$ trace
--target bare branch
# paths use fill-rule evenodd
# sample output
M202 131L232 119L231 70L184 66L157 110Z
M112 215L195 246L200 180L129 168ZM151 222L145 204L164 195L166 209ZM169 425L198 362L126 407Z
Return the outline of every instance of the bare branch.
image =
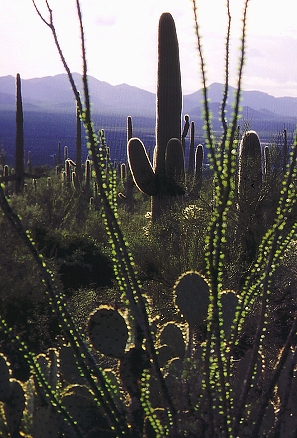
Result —
M68 76L77 104L79 112L82 115L84 111L83 108L79 92L75 83L69 67L60 45L54 23L52 9L50 8L48 0L45 0L49 12L50 18L49 22L45 19L36 5L35 0L31 0L34 6L37 13L43 22L51 29L56 47L65 70Z
M225 84L221 109L221 119L224 130L224 134L222 144L224 144L226 139L228 126L227 127L226 114L226 105L228 96L229 88L229 64L230 64L229 60L230 44L231 22L230 4L229 0L227 0L227 5L226 3L228 20L226 39L225 48Z
M207 140L209 145L210 153L214 154L213 136L211 122L211 117L208 99L208 92L206 82L206 71L204 57L202 51L202 44L200 32L200 26L199 26L197 10L198 9L196 0L193 0L193 8L194 16L195 30L197 41L197 45L200 61L201 67L200 67L202 83L203 87L202 87L204 106L204 117L206 128L206 132ZM214 166L216 165L213 159Z
M52 20L52 11L49 6L48 1L46 0L46 2L50 17L50 21L46 21L46 20L43 15L42 15L35 2L35 0L32 0L32 2L34 6L37 13L41 19L48 27L52 28L53 23Z

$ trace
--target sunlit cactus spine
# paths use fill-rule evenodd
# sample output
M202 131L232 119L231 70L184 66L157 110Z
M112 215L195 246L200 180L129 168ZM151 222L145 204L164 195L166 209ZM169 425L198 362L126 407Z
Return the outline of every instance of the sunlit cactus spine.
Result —
M140 140L135 138L131 138L128 143L128 157L130 167L135 183L141 191L152 197L152 220L154 221L159 218L166 209L176 200L176 196L181 194L184 190L184 180L181 185L179 181L175 180L173 185L175 190L172 190L172 181L168 184L166 172L166 157L172 159L171 151L167 152L167 145L171 139L175 139L175 149L179 150L177 160L184 159L184 153L181 141L181 123L182 97L179 52L178 42L173 17L168 13L163 13L160 18L159 24L158 41L158 72L157 95L156 141L152 167L144 146ZM175 168L179 169L185 164L177 163Z
M21 87L21 81L20 74L17 74L16 79L16 142L15 165L15 193L18 194L22 191L24 183L24 139L23 116L23 109Z

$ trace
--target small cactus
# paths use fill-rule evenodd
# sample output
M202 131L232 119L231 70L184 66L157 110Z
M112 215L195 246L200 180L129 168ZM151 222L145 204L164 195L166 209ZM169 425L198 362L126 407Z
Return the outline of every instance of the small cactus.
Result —
M181 276L174 285L175 303L181 313L192 328L193 327L199 325L207 318L209 302L209 287L205 279L200 273L193 271L188 271Z
M186 114L184 117L184 126L182 134L182 143L184 154L185 152L186 146L185 139L188 133L190 125L189 119L189 115Z
M109 307L102 306L90 315L88 323L88 333L93 347L101 353L112 357L119 358L123 356L128 338L128 328L125 320L119 312Z
M173 357L183 358L185 354L185 343L182 331L178 325L172 322L170 322L164 326L160 335L160 342L162 345L166 345L170 347L174 353Z
M21 384L15 379L11 378L11 373L5 357L0 353L0 401L4 403L4 409L5 417L8 429L11 437L18 437L22 419L25 406L25 397L23 388Z
M195 168L193 184L193 192L192 194L194 198L198 197L202 187L203 175L203 164L204 152L203 145L199 144L196 148L195 155Z
M60 370L62 380L63 380L71 384L85 384L86 382L84 376L82 376L78 368L75 356L72 347L63 344L59 351L59 372Z
M264 172L265 180L267 180L271 175L271 157L269 147L266 145L264 149Z
M62 402L71 416L76 422L82 432L82 436L103 436L107 438L116 438L116 433L110 429L109 421L105 416L102 409L101 409L94 400L93 395L86 386L78 385L72 385L67 387L62 397ZM72 430L65 421L61 426L60 430L64 432L66 436L72 436Z
M8 400L4 404L4 409L6 420L7 425L10 432L10 436L13 437L19 436L19 431L23 415L23 412L25 408L25 398L24 391L21 384L15 379L10 379L10 395Z
M194 164L195 154L194 150L195 144L195 126L194 121L191 121L190 128L190 140L189 155L188 168L188 172L189 176L193 175L194 171Z

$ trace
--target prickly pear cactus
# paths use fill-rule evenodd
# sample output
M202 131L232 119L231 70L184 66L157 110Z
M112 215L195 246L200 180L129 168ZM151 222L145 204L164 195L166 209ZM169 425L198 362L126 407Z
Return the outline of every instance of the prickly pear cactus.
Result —
M17 436L20 428L23 415L23 412L25 408L25 398L24 391L21 384L16 379L10 379L10 395L8 401L4 405L4 409L7 425L10 432L11 437Z
M59 369L63 380L71 384L85 384L85 378L81 374L78 368L73 350L70 346L64 345L60 348L59 355Z
M160 341L161 345L169 346L173 353L172 357L176 357L183 358L185 354L185 342L183 334L181 329L176 323L170 322L164 326L160 335Z
M83 436L103 436L107 438L116 438L116 433L111 430L108 419L105 416L100 408L94 400L93 394L90 391L86 386L76 385L71 385L66 388L62 396L62 402L70 414L75 420L79 426ZM72 431L68 425L65 423L61 426L61 430L68 436L71 436Z
M174 287L175 303L186 320L192 327L199 325L207 318L209 302L209 287L204 277L198 272L192 271L188 271L181 276L177 281Z
M25 410L25 397L23 388L21 384L15 379L11 378L11 375L9 367L5 357L0 353L0 401L4 403L4 409L5 417L10 436L15 437L21 436L19 434L24 408Z
M88 323L88 333L93 347L99 351L99 352L112 357L119 358L123 357L128 337L128 328L125 319L118 311L106 306L101 306L100 308L90 315Z
M11 376L9 367L7 363L6 359L1 353L0 358L0 400L3 401L10 396L11 389L9 380Z
M49 438L58 437L61 431L62 426L64 422L63 417L56 412L48 406L40 406L35 409L32 421L32 430L34 438Z

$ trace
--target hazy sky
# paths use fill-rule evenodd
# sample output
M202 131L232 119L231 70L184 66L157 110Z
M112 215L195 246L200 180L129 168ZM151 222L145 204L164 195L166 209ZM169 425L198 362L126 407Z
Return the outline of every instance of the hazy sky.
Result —
M201 85L191 0L81 0L85 29L89 71L90 75L114 85L124 83L155 92L156 84L157 50L157 30L159 18L162 12L171 12L175 20L179 40L183 90L185 94L198 90ZM278 96L297 96L297 37L296 0L250 0L247 36L247 58L244 71L244 89L249 90L257 89ZM37 15L30 0L0 0L0 51L1 55L0 76L20 74L23 79L54 75L65 72L55 49L51 33ZM227 22L225 0L197 0L208 82L224 82L224 41ZM57 32L71 71L81 72L81 60L78 23L76 17L75 0L48 0L53 10ZM231 52L233 85L236 75L239 55L241 16L243 5L243 0L230 0L233 19ZM47 18L47 12L44 0L36 1Z

